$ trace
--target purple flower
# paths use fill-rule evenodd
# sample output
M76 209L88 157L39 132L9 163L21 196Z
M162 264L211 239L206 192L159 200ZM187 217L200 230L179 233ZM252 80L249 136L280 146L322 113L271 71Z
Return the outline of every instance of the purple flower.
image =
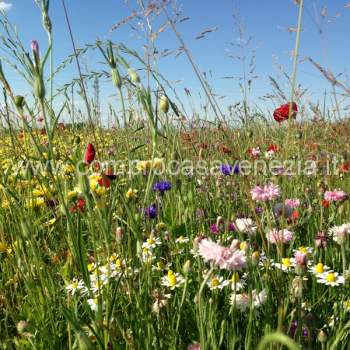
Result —
M212 224L210 227L210 231L214 234L218 234L219 233L219 229L217 225L216 224Z
M228 231L230 232L234 232L236 229L235 225L233 224L235 223L229 222L228 227Z
M157 212L158 212L157 208L155 204L150 205L148 208L145 209L145 216L151 219L153 219L157 217Z
M159 191L162 195L165 192L170 190L171 188L171 183L167 181L159 181L161 182L156 182L153 186L153 190L155 191Z
M236 164L233 166L227 163L225 164L221 164L220 166L220 170L222 174L228 176L226 175L237 174L239 173L239 168L238 164Z

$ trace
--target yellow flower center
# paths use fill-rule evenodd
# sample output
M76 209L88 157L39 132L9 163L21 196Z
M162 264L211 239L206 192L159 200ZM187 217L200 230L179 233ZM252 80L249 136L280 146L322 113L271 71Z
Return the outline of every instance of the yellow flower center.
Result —
M147 243L151 245L155 243L155 240L151 238L149 238L148 240L147 238Z
M73 282L72 285L72 289L76 289L78 287L78 283L77 282Z
M318 273L323 273L324 271L324 265L322 263L318 263L315 267L315 272Z
M336 281L336 277L334 273L330 273L326 276L326 280L329 282L334 282Z
M286 267L290 267L291 266L291 262L290 258L283 258L282 261L282 265Z
M216 287L219 286L220 282L218 278L213 278L211 281L211 285L212 287Z
M170 286L172 287L176 285L177 281L175 274L174 275L173 271L169 270L168 273L168 281Z

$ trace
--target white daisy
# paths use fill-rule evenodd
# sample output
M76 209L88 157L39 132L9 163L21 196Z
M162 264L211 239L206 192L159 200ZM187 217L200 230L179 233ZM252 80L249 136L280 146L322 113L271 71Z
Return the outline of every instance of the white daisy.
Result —
M162 243L159 237L150 237L142 244L142 248L152 249L156 248L157 245L161 245Z
M338 286L345 283L345 279L343 276L339 275L339 273L331 271L329 271L319 275L318 276L317 282L323 284L328 285L333 287Z
M327 266L322 264L323 263L319 263L315 265L310 267L308 271L317 276L318 276L323 273L328 271L331 269Z
M226 280L224 280L222 276L218 277L217 275L207 282L207 284L211 291L212 290L218 289L222 290L225 286L229 285L230 281Z
M73 283L68 284L66 287L67 292L73 296L74 295L77 293L81 294L79 295L83 295L87 294L88 291L83 281L81 280L79 280L79 281L75 279L71 282Z
M188 242L189 242L189 238L187 237L181 236L177 238L175 242L177 243L184 244Z
M185 278L180 275L179 273L175 273L171 270L169 270L166 276L162 277L161 282L162 285L168 287L172 290L173 290L181 285L185 282Z

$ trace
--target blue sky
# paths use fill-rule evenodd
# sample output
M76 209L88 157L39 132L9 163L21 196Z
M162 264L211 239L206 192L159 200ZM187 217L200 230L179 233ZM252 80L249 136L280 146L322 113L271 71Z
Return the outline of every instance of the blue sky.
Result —
M227 96L221 101L224 106L239 101L240 95L237 80L221 79L225 76L242 76L241 62L228 58L228 51L235 55L240 52L230 44L237 41L238 36L233 16L239 9L241 19L244 24L246 35L253 35L252 47L256 47L256 74L260 77L254 84L251 98L253 102L260 103L258 98L271 91L268 79L269 74L278 77L277 61L289 73L292 67L291 52L294 46L295 33L289 33L286 28L296 26L298 7L290 0L184 0L180 2L183 13L191 19L178 25L178 28L202 71L212 72L210 79L216 93ZM306 0L301 43L301 57L310 56L322 65L337 73L347 71L350 57L350 47L347 43L350 32L350 9L346 7L348 0ZM110 33L110 28L116 23L130 14L132 9L137 9L134 1L114 0L66 0L75 37L78 47L88 43L94 43L98 37L103 40L110 39L115 42L122 42L142 53L142 46L146 43L143 37L135 35L128 25ZM16 24L23 42L29 46L31 39L38 39L43 49L47 44L46 36L41 26L41 15L33 0L7 0L13 5L8 14L11 21ZM184 87L189 88L198 103L198 93L202 94L199 84L185 55L163 58L159 64L160 71L171 81L182 81L176 85L182 97ZM60 0L51 0L51 14L55 39L54 44L55 62L58 63L72 52L71 46ZM299 65L298 82L309 89L313 103L322 98L323 91L331 88L311 64L306 62ZM159 36L156 45L159 49L176 49L179 45L173 32L169 28ZM83 64L91 69L104 68L97 62L102 61L99 56L91 54L84 58ZM5 68L9 80L14 83L18 93L26 90L25 85L16 74ZM56 81L57 87L76 75L76 67L72 64ZM334 21L323 20L321 36L318 31L321 10L325 5L327 9L327 19L339 15ZM206 35L204 39L196 40L195 36L205 28L217 27L216 31ZM102 86L102 104L112 92L108 84ZM164 19L157 19L154 24L155 28L163 23Z

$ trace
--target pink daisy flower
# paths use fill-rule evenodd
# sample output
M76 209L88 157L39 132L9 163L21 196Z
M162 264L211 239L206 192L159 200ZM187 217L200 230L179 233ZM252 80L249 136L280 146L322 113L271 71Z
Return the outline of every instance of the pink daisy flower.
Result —
M280 195L280 190L279 186L272 183L268 183L270 184L262 186L257 186L250 191L253 200L260 201L266 201L273 200L279 197Z
M285 205L291 207L289 208L295 209L299 207L300 205L300 200L296 198L294 199L286 199L285 201Z
M203 239L199 244L198 249L199 253L203 258L206 262L210 261L215 263L221 269L235 270L240 270L246 266L246 256L244 251L238 250L233 249L228 247L224 247L212 241L207 239Z
M341 190L334 190L332 191L326 191L324 194L324 199L329 202L339 201L343 201L344 200L348 197L347 193Z
M288 230L285 229L281 230L273 229L267 234L267 238L272 244L287 243L291 241L293 239L294 233Z

